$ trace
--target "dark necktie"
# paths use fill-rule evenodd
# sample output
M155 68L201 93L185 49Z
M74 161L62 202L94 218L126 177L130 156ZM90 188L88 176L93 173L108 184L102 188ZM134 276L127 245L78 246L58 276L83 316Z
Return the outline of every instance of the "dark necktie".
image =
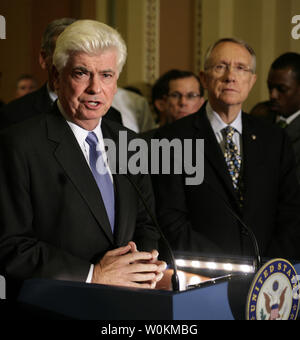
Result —
M225 151L224 155L228 170L232 180L233 186L238 196L241 206L242 204L243 198L241 184L241 167L242 159L239 151L237 145L233 141L233 136L236 131L232 126L228 126L224 129L223 129L225 137Z
M112 230L114 232L115 216L115 210L114 187L112 181L108 172L101 152L97 148L98 143L98 139L94 132L89 132L88 137L87 135L86 142L90 145L89 157L89 161L91 169L100 191L106 209L107 215L109 219Z

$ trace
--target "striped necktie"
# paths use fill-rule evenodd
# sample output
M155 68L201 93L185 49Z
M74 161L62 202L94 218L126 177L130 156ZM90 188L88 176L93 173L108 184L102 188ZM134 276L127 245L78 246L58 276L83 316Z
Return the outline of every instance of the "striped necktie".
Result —
M238 196L241 206L243 201L242 189L241 180L241 167L242 159L239 151L237 145L233 141L234 133L238 131L231 126L227 126L224 130L223 128L225 139L225 151L224 155L227 166L230 176L232 180L233 186Z

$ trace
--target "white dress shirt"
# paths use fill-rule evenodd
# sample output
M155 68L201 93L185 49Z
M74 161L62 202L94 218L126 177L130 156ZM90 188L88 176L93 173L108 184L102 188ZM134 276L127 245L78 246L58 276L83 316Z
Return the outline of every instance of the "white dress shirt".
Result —
M155 128L156 126L151 110L146 98L131 91L120 88L118 90L114 97L112 104L112 107L118 110L121 114L123 125L128 128L138 133L148 131Z
M206 111L208 119L211 125L216 137L219 144L224 155L225 151L225 144L224 135L222 131L224 129L228 126L235 128L236 132L234 133L233 140L234 143L238 148L240 154L242 157L242 111L240 111L238 115L234 121L229 125L224 122L219 115L219 114L214 111L213 110L211 106L208 101L206 108Z
M47 86L48 94L53 104L57 99L58 98L57 94L50 89L49 83L47 83Z
M300 110L298 111L292 115L286 118L282 116L277 116L277 117L276 121L279 122L281 120L287 123L287 125L291 124L300 114Z

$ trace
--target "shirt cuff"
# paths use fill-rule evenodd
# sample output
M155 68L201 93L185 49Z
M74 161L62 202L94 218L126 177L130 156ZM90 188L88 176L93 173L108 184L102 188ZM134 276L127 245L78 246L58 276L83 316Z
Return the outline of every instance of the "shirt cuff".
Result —
M94 266L95 265L91 264L87 279L86 278L86 283L91 283L92 281L93 276Z

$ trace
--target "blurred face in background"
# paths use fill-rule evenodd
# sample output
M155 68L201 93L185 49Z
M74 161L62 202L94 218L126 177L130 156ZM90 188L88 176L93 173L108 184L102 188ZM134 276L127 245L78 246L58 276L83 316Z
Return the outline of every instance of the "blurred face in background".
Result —
M270 104L271 108L276 114L288 117L300 110L300 85L297 80L294 71L290 68L286 68L284 69L271 69L269 73L268 80L268 84L270 99Z
M16 94L16 98L19 98L36 90L37 90L38 85L36 81L33 79L29 78L26 78L19 80L17 84Z
M169 94L165 98L165 104L164 109L170 121L174 121L194 113L198 111L204 102L204 98L200 94L200 85L198 80L194 77L188 77L186 78L177 79L169 81Z

